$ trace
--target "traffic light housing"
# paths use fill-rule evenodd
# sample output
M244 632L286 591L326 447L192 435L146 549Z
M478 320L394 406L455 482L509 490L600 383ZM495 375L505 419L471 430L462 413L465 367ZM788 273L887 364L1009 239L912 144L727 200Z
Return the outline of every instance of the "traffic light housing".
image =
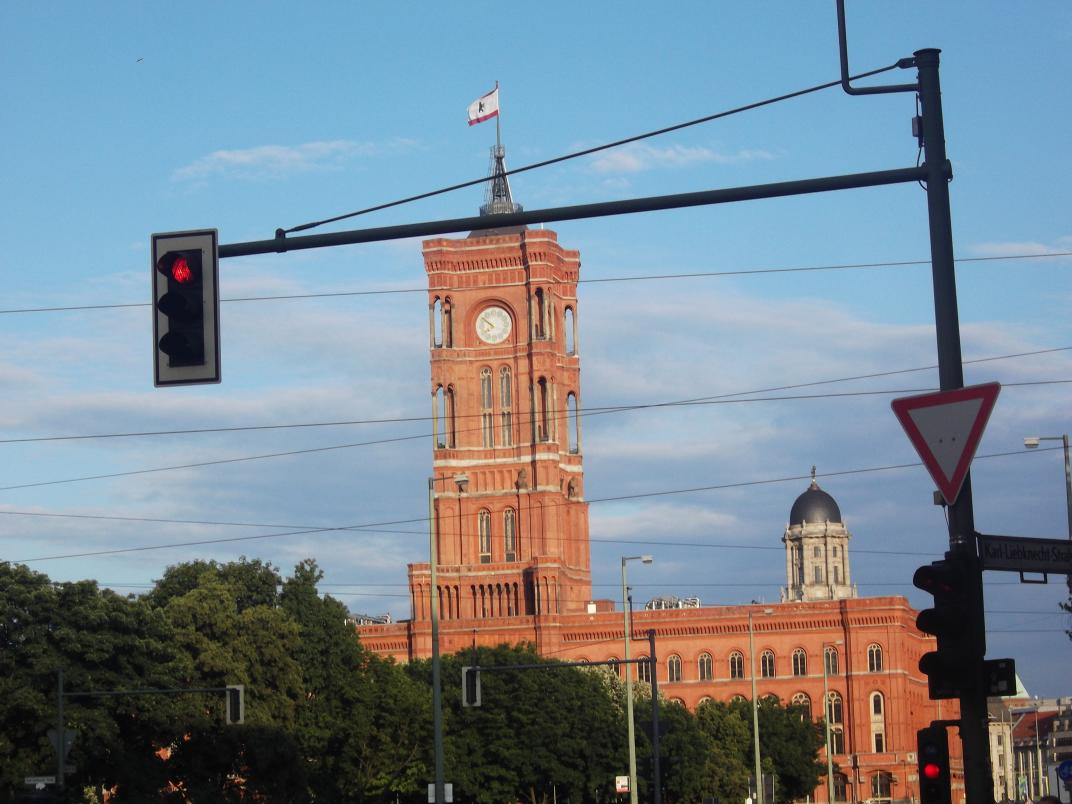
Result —
M219 305L218 280L218 237L215 229L183 232L152 234L152 266L154 355L154 382L156 386L220 382Z
M481 687L480 676L478 667L462 667L462 703L464 707L477 707L481 706Z
M227 685L225 691L226 695L225 704L225 720L227 725L244 724L244 685Z
M952 804L950 761L947 730L944 725L933 725L917 731L917 754L921 804Z
M916 622L917 629L937 637L937 650L924 654L919 661L919 669L928 676L929 696L932 700L955 698L974 688L978 680L984 648L979 642L982 614L978 588L981 583L980 572L972 556L949 552L944 559L918 568L913 577L913 584L934 596L934 606L919 613Z

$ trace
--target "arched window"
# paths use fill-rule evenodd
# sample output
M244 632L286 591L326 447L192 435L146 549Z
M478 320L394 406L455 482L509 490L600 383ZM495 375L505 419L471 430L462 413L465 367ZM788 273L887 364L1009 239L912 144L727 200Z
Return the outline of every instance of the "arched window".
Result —
M807 657L806 653L803 649L799 648L793 651L792 658L792 667L794 676L807 676Z
M436 448L441 449L446 447L447 432L446 431L446 410L445 391L443 386L437 386L434 393L433 407L434 411L434 440Z
M775 654L771 650L766 650L761 655L761 676L764 678L775 678Z
M486 509L481 509L478 514L478 531L479 541L480 563L491 563L491 546L492 542L491 529L491 513Z
M836 648L832 647L826 647L824 651L824 656L826 671L827 675L838 675L838 652Z
M873 799L891 799L891 775L887 772L881 771L874 774L871 778L871 790Z
M747 700L741 694L737 694L731 697L731 703L742 703Z
M551 440L550 426L549 393L548 382L545 377L539 377L537 384L537 400L538 412L537 431L537 440L543 442Z
M442 317L443 305L442 301L438 296L434 298L430 312L431 336L433 348L440 348L443 344Z
M511 562L516 560L516 511L512 508L507 508L504 512L504 561Z
M448 447L453 449L457 446L456 442L455 401L455 392L453 386L448 386L446 390L445 400L446 434L446 443Z
M575 393L571 391L567 396L567 410L569 422L568 428L569 450L570 454L577 454L579 451L580 437L580 424L577 399Z
M834 797L835 801L847 801L848 783L846 775L841 773L835 773L834 778Z
M671 655L668 660L667 664L668 672L668 683L681 682L681 658L676 655Z
M791 700L791 705L801 708L800 709L803 720L810 721L812 716L811 707L811 699L806 693L802 692L795 693Z
M492 381L490 368L484 366L480 373L481 424L482 442L483 447L493 447Z
M875 691L870 696L870 727L872 738L872 749L877 753L881 753L887 750L885 738L884 698L882 693Z
M883 664L882 649L880 645L876 644L871 644L868 648L868 666L869 672L875 673L883 671Z
M704 696L699 699L697 706L697 709L710 702L713 700L710 696Z
M883 695L879 692L874 692L871 696L871 704L872 720L876 716L880 717L884 715L884 702Z
M743 656L740 652L734 651L729 657L729 670L731 679L740 679L744 678L744 669Z
M510 367L502 366L499 373L499 387L501 418L501 445L510 447L513 443L512 416L512 379Z
M700 655L698 662L698 676L701 681L710 681L713 677L713 658L710 653L705 653Z
M572 355L576 354L576 343L575 314L572 307L566 306L564 313L564 322L565 350L567 355Z
M536 289L535 294L534 327L534 339L544 339L546 336L546 303L543 289Z
M828 694L827 701L827 719L833 725L839 725L843 724L843 702L839 692L833 691Z
M650 661L641 661L636 665L637 669L637 677L639 681L650 683L651 681L651 670ZM648 656L640 656L639 659L648 660Z
M607 666L614 675L621 677L622 666L619 662L618 657L613 656L608 659L609 663Z

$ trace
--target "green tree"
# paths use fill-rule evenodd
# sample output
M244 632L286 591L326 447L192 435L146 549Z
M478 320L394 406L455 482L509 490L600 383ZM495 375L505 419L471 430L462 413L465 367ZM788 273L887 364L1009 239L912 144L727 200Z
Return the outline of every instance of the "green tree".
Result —
M710 740L710 751L708 761L708 772L716 785L712 796L721 801L743 801L748 795L748 781L752 773L747 762L751 752L751 716L746 720L740 707L724 702L709 700L699 705L696 711L697 724Z
M776 774L775 798L778 803L787 803L811 795L817 786L824 769L818 759L819 750L825 743L823 731L818 724L806 718L800 707L782 705L774 698L764 698L760 700L758 713L762 767L763 775ZM751 740L751 702L739 701L730 704L747 723ZM754 755L750 740L748 752L749 767L754 767Z

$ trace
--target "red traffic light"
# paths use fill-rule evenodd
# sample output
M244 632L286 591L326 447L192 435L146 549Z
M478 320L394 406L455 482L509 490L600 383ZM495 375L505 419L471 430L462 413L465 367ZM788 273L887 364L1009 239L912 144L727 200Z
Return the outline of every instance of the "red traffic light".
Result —
M200 278L200 263L199 254L195 256L191 253L192 260L185 252L168 252L157 262L157 269L160 273L179 284L183 285L195 282Z
M170 269L172 277L179 283L185 283L193 280L193 273L185 257L181 256L172 262Z
M939 765L932 762L924 764L922 771L924 777L931 780L938 779L941 775L942 771Z

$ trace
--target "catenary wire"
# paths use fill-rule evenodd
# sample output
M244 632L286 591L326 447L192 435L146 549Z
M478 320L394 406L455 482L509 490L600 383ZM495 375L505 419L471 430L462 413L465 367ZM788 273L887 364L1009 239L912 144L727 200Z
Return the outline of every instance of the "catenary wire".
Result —
M504 176L511 176L657 136L788 100L841 85L841 79L773 97L656 130L585 149L510 170L505 172ZM484 176L476 179L420 194L320 220L310 222L282 230L284 234L307 230L328 224L477 185L488 182L492 177ZM900 62L863 73L850 80L873 76L900 67Z
M861 269L919 266L932 264L930 260L906 260L882 262L835 264L828 265L682 273L678 274L656 274L629 276L579 279L577 284L596 284L643 281L659 281L672 279L713 278L722 277ZM353 291L344 291L223 298L220 303L273 301L420 293L426 293L427 289L422 287ZM0 315L9 314L84 311L151 307L151 302L81 305L0 309ZM1051 252L996 256L955 258L953 263L961 263L1034 259L1072 256L1072 251Z
M76 440L108 439L178 435L278 430L396 423L427 422L433 420L429 415L385 418L327 421L269 425L254 425L223 427L195 428L115 433L81 434L58 436L44 436L0 439L0 444L31 443ZM852 376L812 381L695 398L643 405L625 405L585 408L581 415L591 415L602 412L614 412L654 406L670 406L687 404L833 384L905 374L937 369L937 363L926 366L884 371ZM1072 350L1072 346L1063 346L1010 354L964 360L961 365L967 365L1053 353ZM478 418L481 414L463 414L455 418ZM551 412L561 416L565 410L556 410Z
M424 433L342 444L331 445L232 458L216 459L162 467L157 467L28 483L0 486L0 491L7 491L96 480L117 478L262 460L402 442L428 438L431 433ZM590 410L581 412L581 418L609 413L693 405L713 405L842 398L903 394L918 394L937 390L933 388L916 388L872 391L842 392L838 393L738 399L723 399L683 402L642 404L597 411ZM1062 379L1013 383L1005 383L1003 387L1030 387L1061 384L1072 384L1072 379ZM476 432L480 429L475 427L467 430L459 430L455 433ZM521 424L533 421L522 416L518 417Z
M239 537L227 537L152 545L148 545L17 559L10 561L24 564L47 561L218 544L263 540L300 535L358 530L396 524L409 524L429 521L426 516L405 519L341 526L297 529L283 532ZM657 497L769 485L813 479L813 475L809 474L647 492L586 499L589 504L653 498ZM729 547L756 550L783 550L776 546L715 544L711 543L591 538L592 543L699 547L725 549ZM918 467L923 464L915 463L859 468L820 473L814 476L823 478L848 476ZM974 456L976 460L1025 455L1031 453L1022 450ZM878 553L886 555L930 555L917 552L856 550L857 553ZM558 541L567 541L566 537L559 537ZM560 502L552 505L564 505L568 503Z

